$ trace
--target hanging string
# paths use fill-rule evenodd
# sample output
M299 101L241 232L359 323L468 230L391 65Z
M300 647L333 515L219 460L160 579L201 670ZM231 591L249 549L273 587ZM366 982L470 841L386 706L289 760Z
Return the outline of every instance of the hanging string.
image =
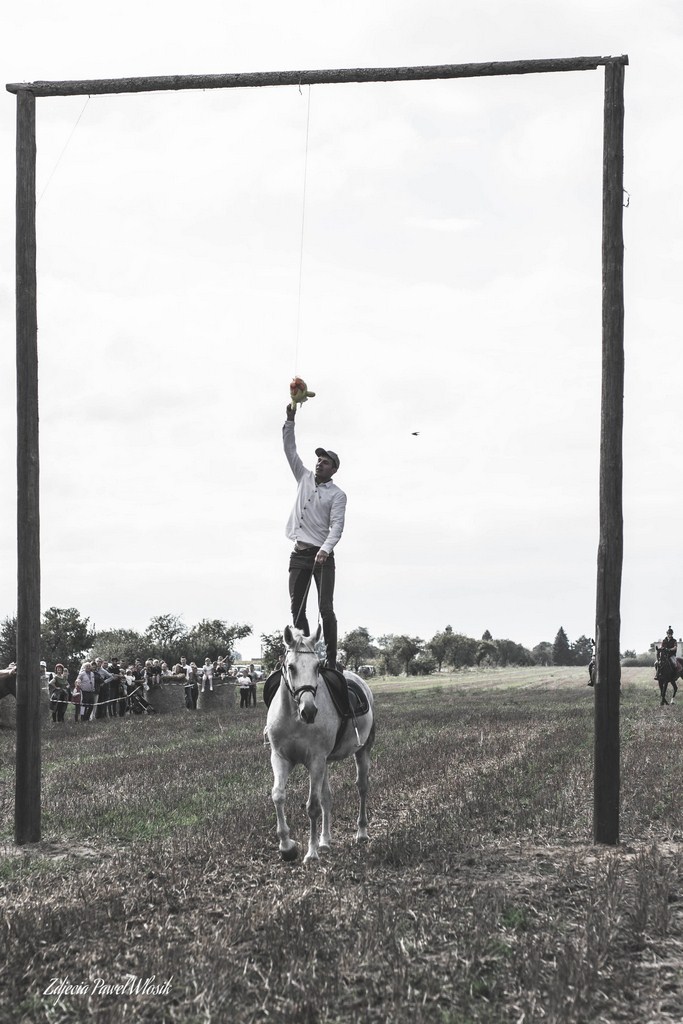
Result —
M70 133L58 158L37 200L36 206L39 205L55 173L83 115L91 97L88 96L82 109Z
M299 272L296 327L295 346L294 372L295 376L298 368L298 358L301 317L302 281L305 223L307 176L311 96L311 87L309 83L308 90L304 165L300 247Z

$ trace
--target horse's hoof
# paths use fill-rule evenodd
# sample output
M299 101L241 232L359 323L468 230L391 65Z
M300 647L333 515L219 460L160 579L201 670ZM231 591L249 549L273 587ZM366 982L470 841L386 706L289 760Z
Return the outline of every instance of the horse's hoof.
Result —
M303 862L304 866L318 865L320 863L320 859L317 853L312 853L308 852L305 856Z
M290 848L284 849L280 851L282 858L285 862L292 862L296 860L298 855L298 848L295 842Z

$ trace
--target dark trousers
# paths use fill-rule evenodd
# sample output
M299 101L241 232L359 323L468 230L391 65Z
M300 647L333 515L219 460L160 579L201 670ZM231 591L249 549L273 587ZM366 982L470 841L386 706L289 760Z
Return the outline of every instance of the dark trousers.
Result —
M121 693L119 679L116 678L110 681L109 686L110 691L109 698L110 702L107 706L107 713L109 717L118 717Z
M335 667L337 652L337 621L333 605L335 578L335 568L334 555L330 554L325 562L320 564L315 564L316 547L300 551L292 551L289 563L289 592L293 625L309 636L310 630L306 612L306 598L312 575L317 588L319 609L326 649L326 659L329 665Z
M96 699L96 695L94 691L81 691L81 706L84 711L82 718L85 720L89 720L92 714Z
M101 683L98 695L98 701L95 708L94 717L98 719L106 718L108 713L108 703L110 696L110 687L108 682L104 683Z

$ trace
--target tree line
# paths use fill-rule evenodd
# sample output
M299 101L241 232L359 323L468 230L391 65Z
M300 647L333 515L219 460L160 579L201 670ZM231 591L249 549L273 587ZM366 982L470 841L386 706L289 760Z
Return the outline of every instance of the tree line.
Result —
M204 619L189 628L178 615L167 613L153 617L144 632L127 629L98 630L76 609L50 607L41 618L41 657L51 670L59 662L74 673L86 658L97 656L109 662L115 655L124 664L132 664L137 659L157 658L174 665L183 656L199 665L207 656L214 662L220 655L231 665L238 657L236 644L253 633L251 625ZM531 650L509 639L496 639L487 629L478 640L457 632L449 624L427 641L417 636L387 634L374 638L366 627L356 627L339 640L339 655L343 665L356 671L361 665L372 663L382 675L426 675L443 670L485 666L588 665L593 653L593 641L583 635L572 644L561 626L554 641L540 643ZM0 668L16 660L16 617L6 617L0 624ZM280 632L261 634L262 661L267 670L274 669L284 652L284 635Z
M414 636L389 634L373 638L366 627L357 627L339 640L339 656L344 666L357 672L361 665L372 662L380 674L399 675L428 675L448 668L456 670L469 667L496 666L573 665L588 666L593 653L593 640L582 636L572 644L561 626L553 643L541 642L531 650L509 639L495 639L487 629L479 640L457 632L448 625L429 640ZM264 665L269 669L275 667L284 650L282 632L262 634L261 639Z

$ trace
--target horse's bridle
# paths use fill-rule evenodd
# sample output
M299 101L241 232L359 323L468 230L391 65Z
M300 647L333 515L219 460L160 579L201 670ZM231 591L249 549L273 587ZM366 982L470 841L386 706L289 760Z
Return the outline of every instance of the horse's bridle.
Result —
M289 676L287 660L290 650L285 655L282 665L282 677L288 691L297 705L300 703L301 697L304 693L309 692L315 697L317 693L318 685L305 684L299 687L294 687L291 682ZM318 656L314 650L301 650L296 648L293 653L298 654L310 654L318 660Z

